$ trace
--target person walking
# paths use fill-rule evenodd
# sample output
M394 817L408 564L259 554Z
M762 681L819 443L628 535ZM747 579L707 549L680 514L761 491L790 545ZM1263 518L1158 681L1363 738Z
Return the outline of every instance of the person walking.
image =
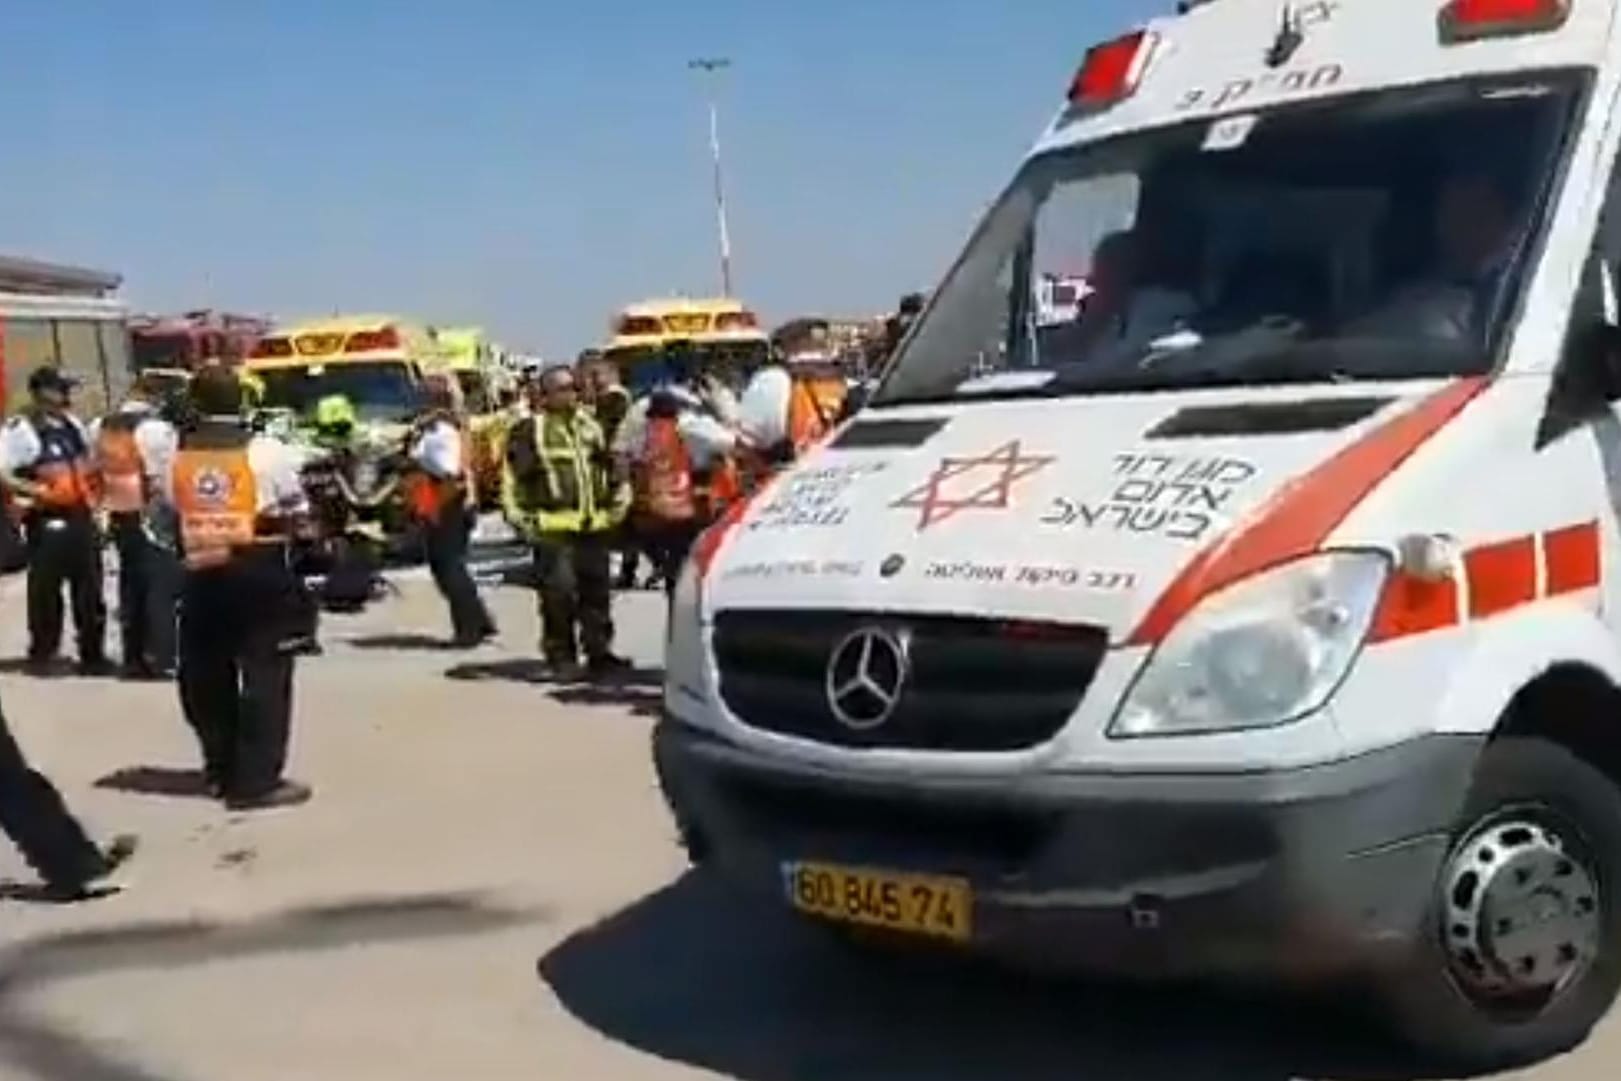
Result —
M475 517L467 431L456 382L446 376L432 376L425 384L426 409L414 424L407 451L414 468L406 481L406 503L423 532L427 561L436 586L448 604L456 648L473 648L497 636L497 628L478 592L468 567L468 550Z
M164 516L154 497L172 460L178 436L175 427L161 415L157 391L139 379L118 409L90 427L94 462L119 561L119 616L124 678L142 680L172 680L176 663L176 615L178 571L173 552L158 542L154 534Z
M29 764L8 726L4 713L0 708L0 831L4 832L43 881L47 900L64 903L87 900L99 895L96 889L136 852L136 838L121 834L106 850L94 844L68 808L56 786Z
M297 805L311 798L311 788L283 777L290 735L299 585L290 565L289 542L307 521L308 508L291 448L275 438L253 432L241 411L242 391L236 374L223 367L199 371L190 387L195 423L182 433L164 493L176 512L185 568L181 607L179 682L181 707L200 744L206 776L212 790L234 811Z
M87 429L71 411L71 394L76 380L46 365L32 372L27 383L32 402L24 413L9 422L0 435L0 481L24 509L24 529L29 558L27 579L28 669L38 675L54 673L63 630L63 589L70 591L81 673L100 676L111 671L105 655L105 622L100 535L96 520L97 485Z
M530 387L532 416L516 422L507 434L502 499L507 518L533 546L543 632L542 648L553 677L562 681L611 675L629 665L611 651L612 633L609 549L614 532L624 519L629 493L597 421L581 406L576 375L568 366L548 369ZM587 661L583 671L578 663L582 651Z

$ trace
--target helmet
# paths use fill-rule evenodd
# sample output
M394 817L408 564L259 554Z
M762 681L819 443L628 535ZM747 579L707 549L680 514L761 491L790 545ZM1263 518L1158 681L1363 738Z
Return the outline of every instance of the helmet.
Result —
M242 389L243 405L246 410L256 410L263 406L267 387L261 377L250 371L242 370L239 374L239 381Z
M358 417L352 402L345 394L334 394L323 397L317 402L314 412L314 422L317 428L322 430L341 429L352 429L358 424Z

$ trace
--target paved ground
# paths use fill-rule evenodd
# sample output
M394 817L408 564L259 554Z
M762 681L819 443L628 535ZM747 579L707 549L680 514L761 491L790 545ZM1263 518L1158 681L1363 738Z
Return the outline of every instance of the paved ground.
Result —
M1032 984L955 968L874 966L852 958L773 911L739 903L707 883L686 876L652 782L647 753L654 680L611 693L560 692L532 682L530 597L512 588L492 590L506 633L502 645L468 657L435 651L425 637L441 633L438 599L418 580L401 595L361 618L329 624L330 656L305 665L300 680L296 772L319 787L309 807L249 820L184 794L192 755L169 688L72 681L43 683L0 673L0 695L23 743L99 830L137 829L146 843L121 896L63 910L0 899L0 1081L209 1081L674 1078L725 1075L756 1081L1058 1081L1377 1079L1418 1075L1343 1012L1211 995L1156 995ZM1586 1051L1533 1072L1538 1081L1594 1081L1615 1076L1621 1029L1613 1025ZM644 595L621 602L625 646L649 669L657 662L660 603ZM0 583L0 657L21 649L16 582ZM1 851L0 878L22 873L10 851Z

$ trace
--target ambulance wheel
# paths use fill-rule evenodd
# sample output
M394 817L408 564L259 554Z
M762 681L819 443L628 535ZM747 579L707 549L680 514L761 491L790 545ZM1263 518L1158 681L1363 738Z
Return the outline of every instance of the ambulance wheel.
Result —
M1458 1066L1495 1070L1542 1060L1581 1044L1621 991L1621 790L1610 778L1557 743L1535 738L1505 738L1491 742L1483 752L1436 884L1425 926L1407 964L1388 978L1383 997L1398 1031L1419 1050Z

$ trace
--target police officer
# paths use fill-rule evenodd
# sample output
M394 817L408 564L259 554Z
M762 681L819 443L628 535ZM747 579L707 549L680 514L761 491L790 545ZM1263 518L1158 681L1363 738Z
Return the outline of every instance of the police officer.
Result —
M628 666L611 651L612 636L609 546L627 510L629 492L597 422L580 403L576 374L567 366L547 369L531 387L532 416L514 424L507 435L502 497L508 520L528 539L534 550L543 629L543 652L555 678L568 682L585 674L606 677ZM583 674L578 662L582 650L587 662Z
M165 515L154 498L172 461L177 437L176 428L161 414L157 391L138 380L118 410L92 425L91 436L102 495L119 558L119 611L123 657L122 675L130 679L172 679L176 662L176 599L178 573L172 551L160 543L154 531L164 528L157 520Z
M468 549L475 516L469 458L469 442L456 383L450 377L435 375L424 382L427 408L414 424L407 451L414 469L406 478L406 500L413 517L422 529L430 572L450 611L456 648L471 648L495 637L498 630L477 590L468 567Z
M136 843L132 836L120 836L105 850L94 844L66 806L57 788L27 762L0 710L0 829L11 839L26 860L44 880L46 898L58 902L73 902L98 896L95 887L118 869L135 851Z
M36 369L29 377L30 407L6 425L0 444L0 479L25 509L24 525L29 555L27 598L29 641L27 661L30 671L44 675L54 671L63 628L62 588L69 587L82 673L95 676L111 671L105 656L105 618L99 532L95 518L97 490L88 431L69 408L74 379L49 366Z
M295 649L292 644L298 583L290 568L289 542L307 520L308 508L293 453L284 442L253 431L241 412L242 392L237 376L225 367L200 371L190 385L195 422L181 436L165 492L176 513L185 568L181 607L179 688L182 710L200 742L205 771L212 789L235 811L303 804L312 794L310 787L283 778L290 733Z

